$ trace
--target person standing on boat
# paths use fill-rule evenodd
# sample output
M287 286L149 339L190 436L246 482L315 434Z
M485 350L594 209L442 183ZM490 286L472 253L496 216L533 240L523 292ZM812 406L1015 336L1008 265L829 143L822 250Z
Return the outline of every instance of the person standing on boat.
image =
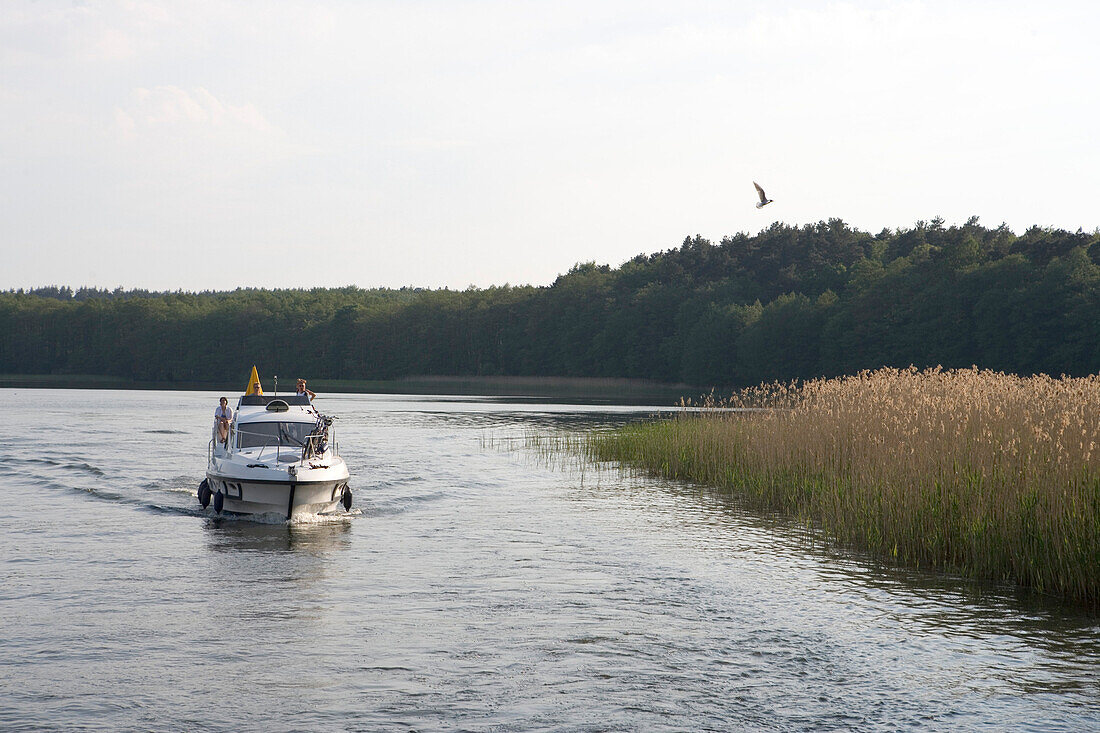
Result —
M228 401L226 397L220 397L219 405L215 412L215 420L217 425L219 441L223 443L227 441L230 425L233 414L232 409L228 407Z
M300 395L303 394L308 395L311 402L315 397L317 395L306 387L306 380L301 378L297 378L296 393Z

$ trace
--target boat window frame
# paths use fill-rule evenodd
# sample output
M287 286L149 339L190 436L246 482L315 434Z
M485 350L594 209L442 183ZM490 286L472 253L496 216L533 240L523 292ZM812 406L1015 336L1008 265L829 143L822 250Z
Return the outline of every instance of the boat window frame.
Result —
M299 421L253 421L238 423L236 433L236 450L243 450L251 448L272 448L298 450L302 449L308 441L309 436L315 427L315 423ZM242 436L247 434L261 435L276 441L245 445ZM254 431L244 430L244 426L276 426L273 432L260 430ZM290 431L286 429L291 425L299 426L299 431ZM295 434L300 432L300 436Z

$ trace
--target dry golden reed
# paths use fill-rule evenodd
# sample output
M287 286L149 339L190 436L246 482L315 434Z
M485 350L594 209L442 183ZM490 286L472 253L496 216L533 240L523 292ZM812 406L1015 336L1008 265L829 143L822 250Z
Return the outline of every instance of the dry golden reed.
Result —
M866 371L854 376L754 387L721 404L708 400L702 411L685 411L676 419L591 435L584 450L596 460L615 460L663 475L742 491L765 506L782 509L815 524L840 541L894 557L907 564L948 568L976 577L1007 581L1095 606L1100 605L1100 377L1071 378L1021 377L984 370L912 369Z

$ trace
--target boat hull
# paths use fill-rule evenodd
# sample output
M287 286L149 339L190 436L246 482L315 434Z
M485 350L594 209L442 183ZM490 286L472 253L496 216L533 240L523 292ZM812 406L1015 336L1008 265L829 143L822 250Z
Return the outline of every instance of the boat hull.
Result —
M210 492L214 494L223 493L222 512L249 515L277 514L289 519L298 514L318 514L336 511L347 488L347 477L312 481L260 480L221 475L207 471Z

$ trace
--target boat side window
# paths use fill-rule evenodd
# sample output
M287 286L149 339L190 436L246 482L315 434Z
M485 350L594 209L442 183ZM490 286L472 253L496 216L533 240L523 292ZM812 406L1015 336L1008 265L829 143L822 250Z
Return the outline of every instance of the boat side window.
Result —
M255 422L238 424L239 445L241 449L265 446L278 446L294 448L299 448L303 446L313 427L313 423L275 422Z

